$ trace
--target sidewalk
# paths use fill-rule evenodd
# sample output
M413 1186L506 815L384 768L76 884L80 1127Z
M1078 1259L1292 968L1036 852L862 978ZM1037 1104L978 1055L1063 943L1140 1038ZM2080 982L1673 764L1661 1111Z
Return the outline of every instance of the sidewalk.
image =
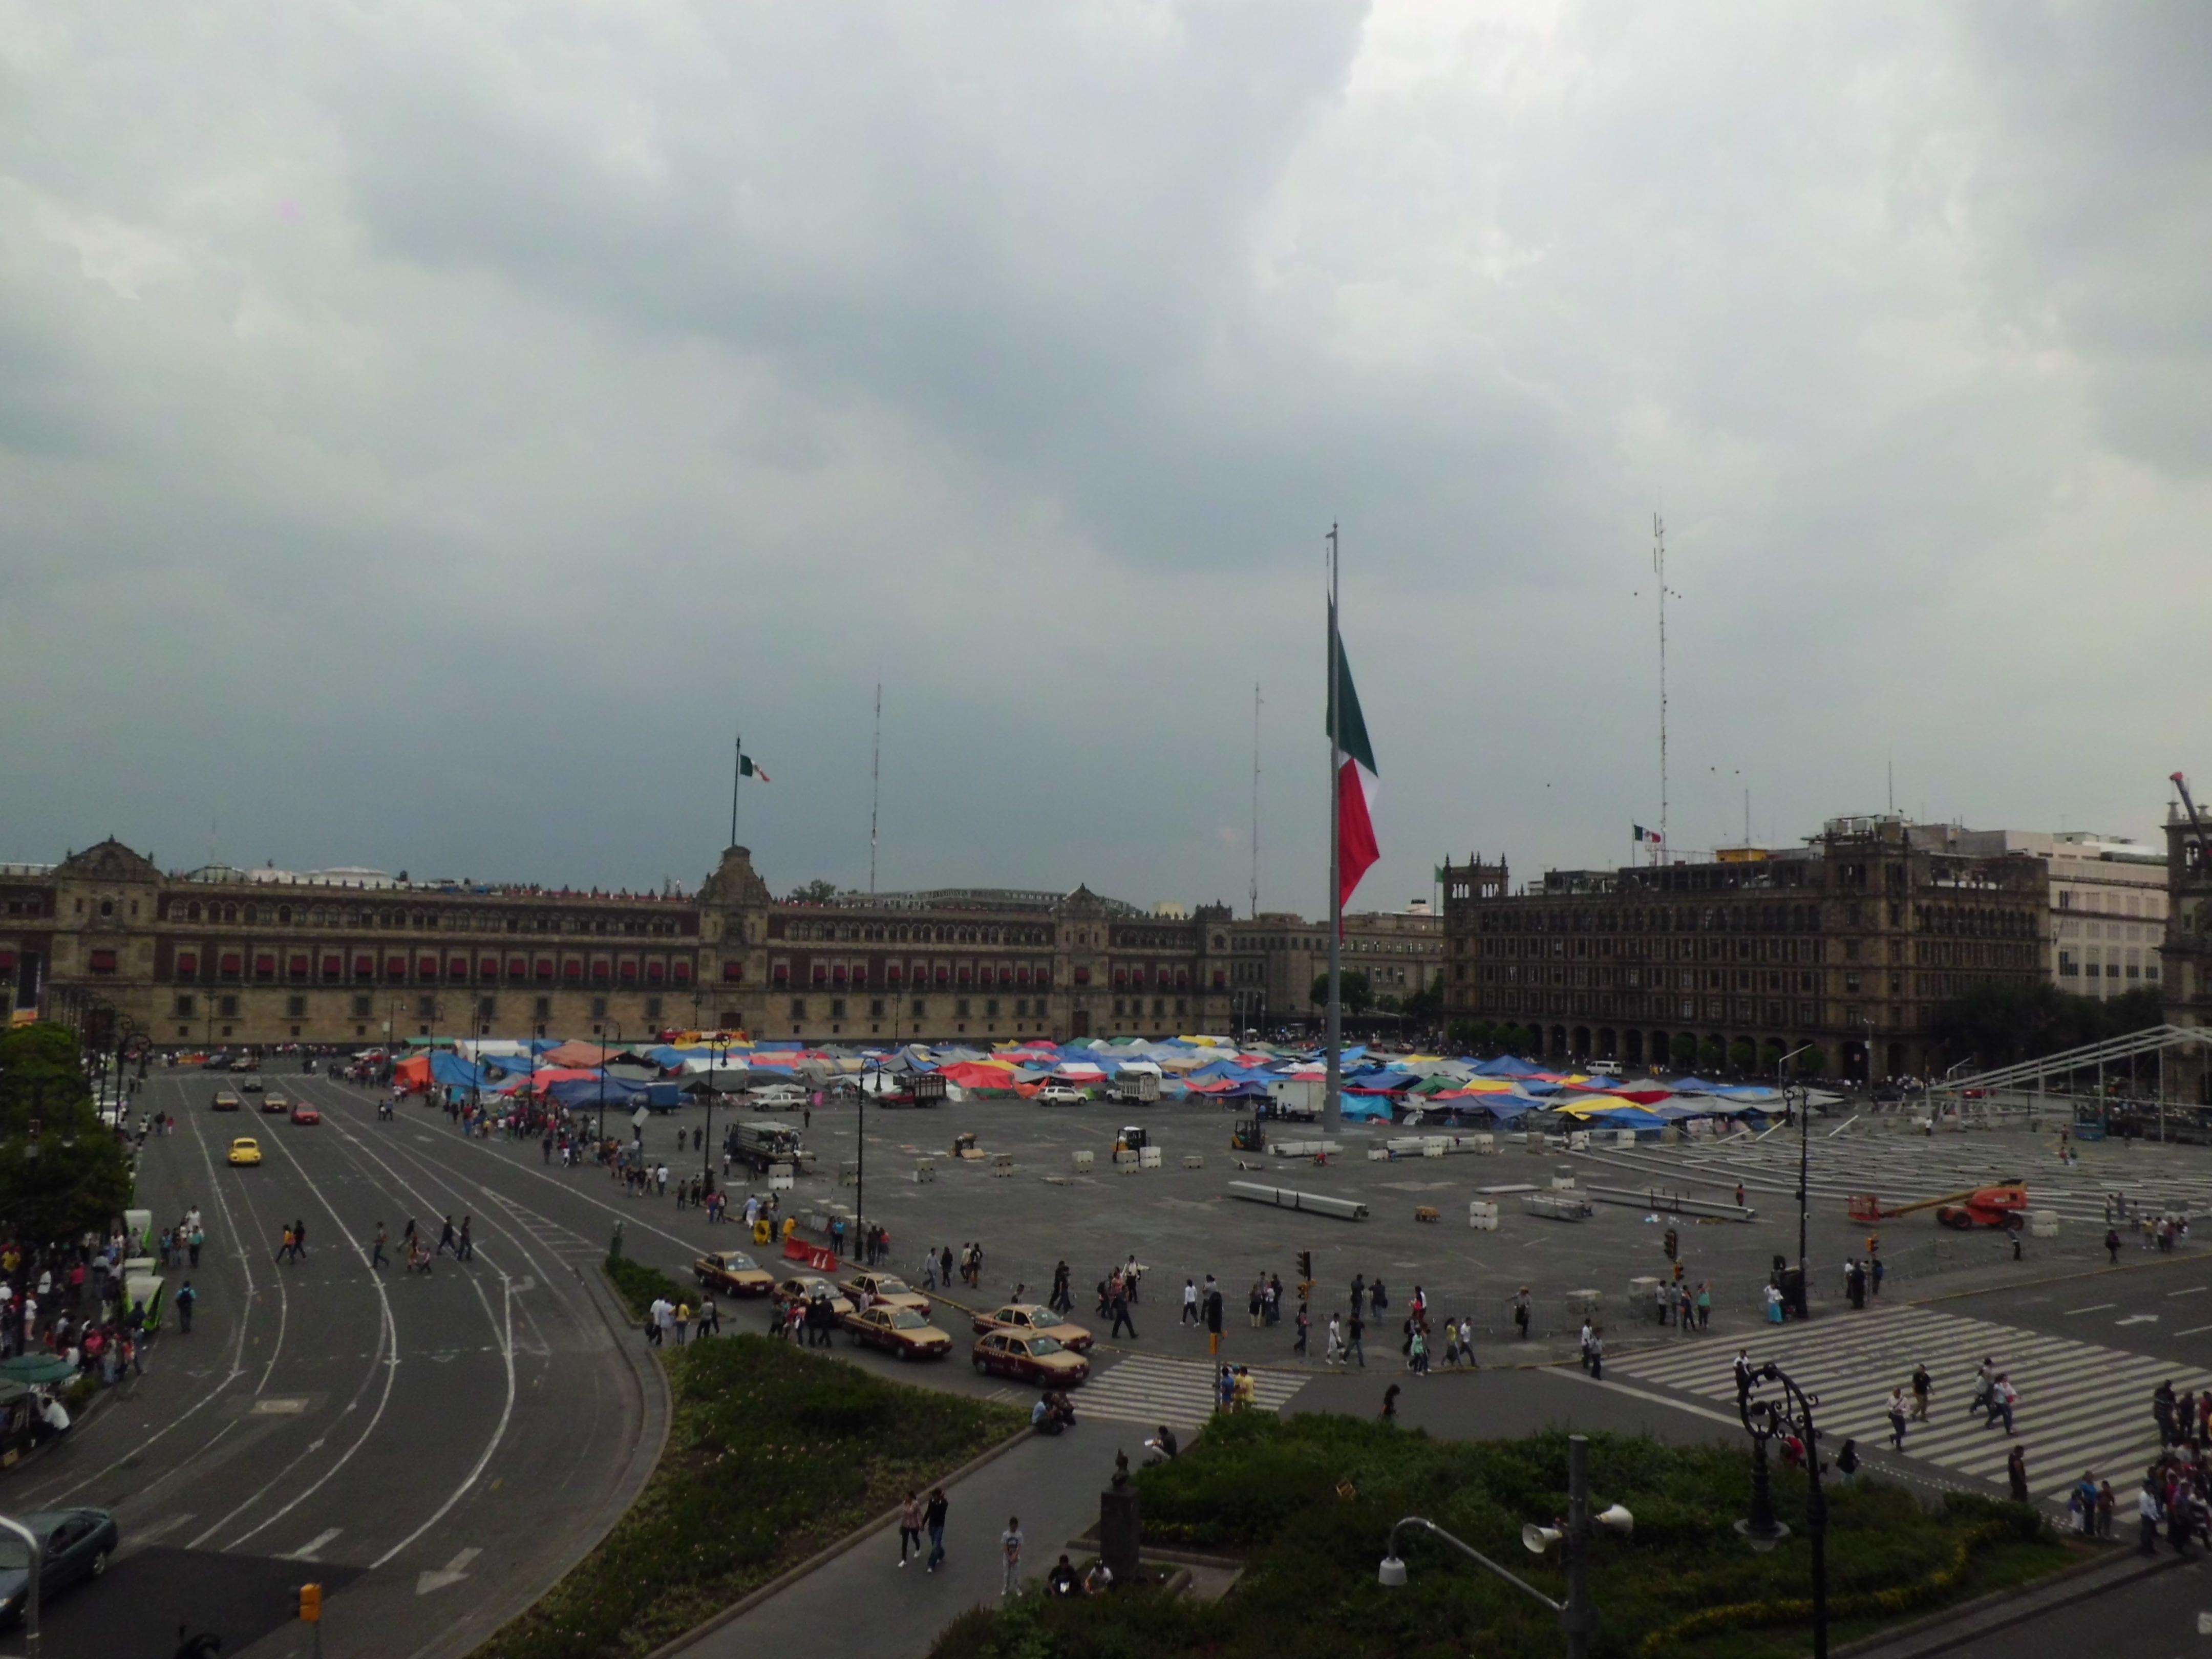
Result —
M683 1650L687 1659L750 1659L762 1653L811 1651L827 1644L837 1651L876 1659L921 1659L948 1622L971 1606L997 1604L1001 1582L999 1538L1010 1515L1018 1515L1025 1540L1021 1571L1025 1578L1040 1577L1072 1540L1098 1521L1100 1493L1111 1476L1115 1449L1127 1449L1134 1462L1143 1431L1119 1424L1080 1422L1072 1432L1057 1438L1033 1437L947 1489L946 1560L933 1575L915 1560L899 1569L896 1527L887 1527Z

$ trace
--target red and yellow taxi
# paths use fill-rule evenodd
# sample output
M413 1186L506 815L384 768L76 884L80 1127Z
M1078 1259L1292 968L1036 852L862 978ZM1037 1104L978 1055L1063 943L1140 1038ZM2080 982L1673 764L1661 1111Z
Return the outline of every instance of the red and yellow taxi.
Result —
M799 1275L776 1283L771 1293L775 1304L779 1307L787 1307L794 1301L811 1305L818 1291L829 1297L833 1314L841 1320L855 1310L854 1304L830 1280L817 1275Z
M738 1251L709 1252L696 1258L692 1266L693 1275L703 1291L741 1297L767 1296L775 1285L773 1275L760 1267L754 1257Z
M865 1298L867 1307L880 1304L908 1309L927 1318L933 1310L929 1297L913 1290L905 1281L893 1274L860 1271L842 1282L841 1289L858 1304Z
M1095 1340L1089 1329L1064 1320L1055 1310L1040 1304L1006 1304L988 1312L975 1314L972 1327L978 1335L998 1331L1021 1336L1034 1334L1049 1336L1060 1346L1077 1352L1088 1352Z
M902 1359L944 1359L952 1350L952 1338L932 1324L920 1313L910 1308L882 1303L843 1317L842 1322L855 1344L878 1347Z
M979 1373L1001 1376L1043 1387L1065 1387L1081 1382L1089 1374L1089 1362L1048 1335L1020 1334L1011 1330L994 1330L976 1340L972 1352L972 1362Z

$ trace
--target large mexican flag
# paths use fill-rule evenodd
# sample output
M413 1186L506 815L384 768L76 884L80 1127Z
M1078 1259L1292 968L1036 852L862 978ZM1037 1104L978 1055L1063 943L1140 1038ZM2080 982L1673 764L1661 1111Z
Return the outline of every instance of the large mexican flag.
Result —
M1379 778L1371 745L1338 629L1334 604L1328 615L1330 659L1335 665L1334 682L1329 688L1327 729L1334 732L1340 757L1337 787L1340 908L1346 902L1365 872L1380 857L1371 814Z

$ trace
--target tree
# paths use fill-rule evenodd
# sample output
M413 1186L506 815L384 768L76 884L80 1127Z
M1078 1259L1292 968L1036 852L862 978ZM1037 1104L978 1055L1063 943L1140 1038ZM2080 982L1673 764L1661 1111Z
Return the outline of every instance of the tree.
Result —
M1345 1011L1356 1014L1363 1012L1374 1005L1374 996L1368 975L1362 970L1352 969L1341 972L1341 1000ZM1328 975L1325 973L1316 976L1310 995L1313 1005L1325 1008L1328 1000Z
M1442 981L1433 981L1429 985L1403 998L1401 1006L1408 1018L1423 1026L1434 1026L1442 1021L1444 1010L1444 995Z
M1806 1079L1816 1079L1825 1075L1826 1069L1826 1057L1824 1050L1816 1045L1809 1048L1797 1056L1795 1063L1799 1078Z
M1749 1073L1756 1068L1757 1054L1754 1043L1747 1037L1740 1037L1729 1047L1729 1064L1739 1075Z
M1717 1035L1709 1035L1696 1049L1699 1061L1705 1069L1717 1072L1723 1068L1725 1059L1723 1040Z
M838 890L835 884L824 879L817 878L795 887L789 896L792 902L820 904L829 902L836 897Z
M1973 1061L1978 1068L1989 1069L2124 1035L2164 1023L2160 993L2146 988L2106 1001L2069 994L2043 981L2023 983L1991 981L1978 984L1939 1006L1931 1015L1930 1031L1948 1062Z
M75 1237L88 1230L105 1231L130 1202L130 1170L112 1131L100 1122L84 1079L75 1037L65 1027L35 1024L0 1035L0 1224L12 1227L27 1239L46 1243Z
M1672 1039L1671 1050L1672 1063L1678 1070L1693 1070L1698 1062L1698 1045L1695 1035L1686 1032L1677 1032Z

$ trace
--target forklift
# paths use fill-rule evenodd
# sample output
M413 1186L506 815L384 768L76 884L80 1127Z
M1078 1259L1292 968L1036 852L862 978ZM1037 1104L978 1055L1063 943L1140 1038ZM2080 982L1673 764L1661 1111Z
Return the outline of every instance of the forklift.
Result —
M1113 1150L1117 1153L1139 1152L1149 1145L1147 1130L1141 1126L1126 1126L1119 1133Z
M1233 1128L1231 1146L1235 1151L1260 1152L1264 1150L1264 1139L1261 1119L1256 1117L1239 1120Z

